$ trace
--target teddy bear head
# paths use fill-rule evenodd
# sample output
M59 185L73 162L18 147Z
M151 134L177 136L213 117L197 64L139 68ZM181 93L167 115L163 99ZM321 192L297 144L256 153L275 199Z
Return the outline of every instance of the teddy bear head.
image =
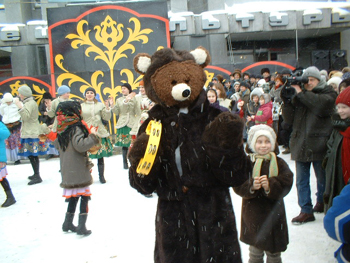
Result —
M204 47L199 47L192 51L179 51L168 48L160 49L151 56L145 53L141 53L135 56L134 61L134 67L137 73L144 74L143 80L146 93L149 99L158 104L168 107L176 106L180 108L189 106L195 101L203 89L206 81L206 75L203 69L209 64L210 60L209 52Z

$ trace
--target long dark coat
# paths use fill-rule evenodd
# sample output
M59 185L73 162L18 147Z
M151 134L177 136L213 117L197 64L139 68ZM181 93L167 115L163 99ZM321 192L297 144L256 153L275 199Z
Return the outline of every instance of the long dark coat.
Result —
M220 121L214 119L220 114L220 110L210 107L204 91L202 92L195 105L190 108L188 114L179 113L179 109L174 107L163 107L156 105L149 112L149 117L140 128L139 135L129 155L131 166L129 173L131 186L144 194L149 194L155 191L159 195L156 219L156 231L155 262L174 263L233 262L237 263L241 262L241 256L236 227L236 222L229 191L229 186L238 186L247 180L250 167L249 159L245 155L242 144L242 136L243 124L239 117L227 112L221 113L222 121L226 118L236 118L239 129L235 126L226 127L224 123L220 127ZM148 137L143 133L148 123L151 119L161 120L163 128L157 159L149 175L141 179L136 172L137 160L136 156L143 156L145 150L139 151L147 141ZM178 168L176 151L179 146L181 156L178 159L182 163ZM220 138L230 138L230 140L219 142ZM211 142L202 138L210 138ZM239 140L231 139L239 137ZM237 146L239 141L241 146Z
M240 240L245 243L266 251L273 253L285 251L289 242L285 208L283 199L289 192L293 183L293 174L289 168L288 164L282 159L278 157L277 158L279 173L277 177L269 177L270 193L266 196L264 189L260 189L251 193L250 189L253 183L253 178L251 178L239 187L235 187L234 190L237 194L243 197L242 204L241 223ZM264 161L261 170L261 175L268 175L270 161Z
M325 168L326 178L326 183L324 195L324 212L326 213L332 205L334 197L338 196L345 185L343 177L342 166L341 153L343 137L338 130L333 130L332 134L327 144L328 149L327 154L325 158L327 159L327 164Z
M331 116L334 111L335 101L337 94L331 86L326 86L323 88L315 88L311 91L304 91L299 93L293 98L291 103L285 103L282 108L282 113L284 120L287 124L292 124L293 129L290 140L291 158L292 160L305 162L322 161L326 153L327 149L326 145L332 131Z

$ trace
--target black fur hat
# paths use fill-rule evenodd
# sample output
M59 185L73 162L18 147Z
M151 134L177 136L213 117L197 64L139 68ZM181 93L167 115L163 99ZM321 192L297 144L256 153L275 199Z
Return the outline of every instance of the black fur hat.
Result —
M132 91L131 85L127 83L123 83L121 86L122 87L126 87L129 91L130 94Z
M262 68L261 71L261 75L263 75L263 73L268 72L270 75L270 71L269 68Z
M49 92L45 92L43 95L43 99L48 99L52 100L53 99L51 94Z

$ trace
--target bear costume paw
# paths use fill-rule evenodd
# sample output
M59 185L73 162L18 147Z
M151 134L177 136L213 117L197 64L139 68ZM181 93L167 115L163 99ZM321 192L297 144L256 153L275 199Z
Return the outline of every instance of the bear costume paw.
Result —
M244 124L242 119L238 115L227 112L222 112L209 124L207 126L203 134L202 139L205 144L210 145L215 145L221 148L227 149L231 149L239 147L243 144L243 132Z

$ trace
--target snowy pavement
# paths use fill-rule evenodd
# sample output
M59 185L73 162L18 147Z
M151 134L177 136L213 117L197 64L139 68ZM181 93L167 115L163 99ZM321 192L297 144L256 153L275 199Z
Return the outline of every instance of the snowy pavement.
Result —
M13 206L6 208L0 208L0 244L1 248L0 263L106 263L152 263L155 238L154 220L156 211L157 197L147 198L141 195L129 185L128 172L122 168L122 155L116 155L105 159L105 175L107 183L102 185L98 180L96 161L93 170L94 183L91 187L92 199L89 204L89 214L87 222L87 228L93 231L89 237L78 236L74 233L64 233L61 229L67 207L62 196L62 190L59 186L60 182L59 163L58 158L48 160L40 159L40 171L44 183L29 186L27 177L32 174L32 168L28 161L16 166L8 165L8 178L17 202ZM335 262L333 254L340 244L328 237L323 227L323 214L315 214L316 221L301 225L294 225L290 223L291 219L299 214L295 184L285 199L289 227L290 243L286 252L282 253L283 263L330 263ZM231 191L239 231L241 198ZM248 246L241 243L243 262L248 262ZM290 155L283 155L278 155L285 159L294 173L296 165L290 159ZM312 197L315 203L316 183L313 173L311 177L312 191ZM0 188L0 203L5 202L5 193ZM73 221L77 225L77 215Z

